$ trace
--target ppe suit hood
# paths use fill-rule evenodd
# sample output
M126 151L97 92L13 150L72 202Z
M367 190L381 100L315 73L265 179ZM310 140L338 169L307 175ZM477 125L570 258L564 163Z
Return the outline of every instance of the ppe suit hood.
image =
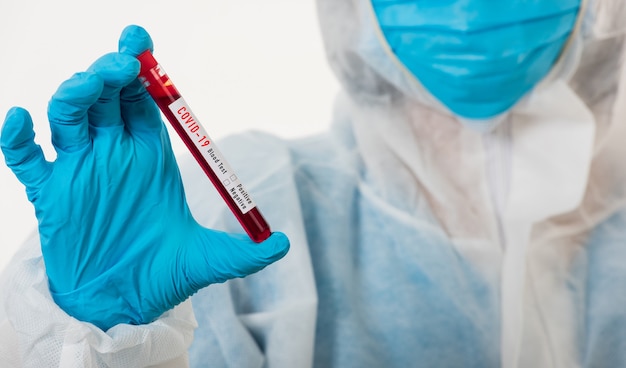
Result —
M407 75L399 76L400 65L395 60L382 35L376 40L379 54L364 52L366 38L380 32L373 14L371 2L367 0L343 0L336 2L328 0L317 0L321 30L330 66L346 90L355 98L370 98L379 99L389 98L398 92L404 97L416 98L429 105L437 105L433 98L423 91L420 86L406 87L416 81L401 80L411 78ZM622 21L626 13L626 3L616 0L582 0L581 11L574 35L579 36L586 52L595 43L612 39L621 46L622 36L626 31L626 26ZM575 54L580 50L570 47L574 40L570 40L564 54L554 69L558 69L557 76L570 81L572 69L581 69ZM582 64L597 64L606 58L591 53ZM611 54L615 61L621 60L621 48L613 48ZM574 58L574 62L568 62L568 69L563 71L563 59ZM594 76L588 73L583 77L578 75L578 79L590 79ZM412 95L417 87L422 96ZM619 70L610 69L611 76ZM555 79L553 73L549 79ZM614 83L619 82L612 77Z

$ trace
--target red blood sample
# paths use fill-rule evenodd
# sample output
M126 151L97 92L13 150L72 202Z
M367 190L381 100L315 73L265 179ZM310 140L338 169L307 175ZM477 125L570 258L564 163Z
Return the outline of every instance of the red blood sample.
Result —
M141 65L139 77L146 89L185 144L251 239L256 242L260 242L268 238L271 233L269 226L231 168L190 109L174 85L148 49L137 57Z

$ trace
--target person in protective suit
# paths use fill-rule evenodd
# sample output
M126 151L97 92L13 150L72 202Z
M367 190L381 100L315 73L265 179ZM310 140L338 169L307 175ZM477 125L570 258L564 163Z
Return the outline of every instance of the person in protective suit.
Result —
M174 159L160 114L137 79L139 66L135 56L153 45L144 29L132 25L122 32L119 52L106 55L61 85L48 106L53 141L58 157L47 163L33 140L33 124L26 110L15 108L8 112L0 139L6 162L25 186L40 225L1 277L2 303L0 310L0 358L10 366L34 366L389 367L626 367L626 160L623 67L626 3L620 0L480 1L318 0L320 22L330 64L343 86L328 133L289 141L261 133L245 133L222 140L220 146L276 232L260 245L249 241L190 156Z

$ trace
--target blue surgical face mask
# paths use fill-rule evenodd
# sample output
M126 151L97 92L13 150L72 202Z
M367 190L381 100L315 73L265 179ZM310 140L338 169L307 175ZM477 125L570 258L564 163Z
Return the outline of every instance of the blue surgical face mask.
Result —
M374 10L384 36L393 53L429 92L456 115L464 119L484 120L499 116L508 110L547 75L557 60L575 26L581 0L372 0Z

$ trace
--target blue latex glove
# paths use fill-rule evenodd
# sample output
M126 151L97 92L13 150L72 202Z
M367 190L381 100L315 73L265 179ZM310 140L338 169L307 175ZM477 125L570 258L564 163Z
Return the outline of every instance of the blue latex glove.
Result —
M14 108L9 111L2 129L0 143L7 164L26 187L28 197L36 209L42 250L53 298L66 312L80 320L90 322L105 330L119 323L143 324L149 323L205 286L256 272L285 255L289 247L288 239L281 233L274 233L261 244L253 243L246 235L235 235L203 228L193 218L187 205L180 175L159 110L136 78L141 67L134 56L153 46L149 36L141 27L131 26L124 30L120 42L120 53L107 54L98 60L85 72L75 74L61 85L49 103L48 115L57 159L53 162L46 161L40 147L35 144L31 117L24 109Z

